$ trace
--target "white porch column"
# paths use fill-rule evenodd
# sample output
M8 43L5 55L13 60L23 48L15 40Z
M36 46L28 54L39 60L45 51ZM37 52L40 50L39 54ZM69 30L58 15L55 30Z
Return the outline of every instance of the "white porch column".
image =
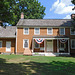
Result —
M57 38L57 51L59 54L59 43Z
M34 52L34 39L32 39L32 52Z
M46 38L44 41L44 50L45 48L44 52L46 52Z
M68 51L70 54L70 47L69 38L68 41Z

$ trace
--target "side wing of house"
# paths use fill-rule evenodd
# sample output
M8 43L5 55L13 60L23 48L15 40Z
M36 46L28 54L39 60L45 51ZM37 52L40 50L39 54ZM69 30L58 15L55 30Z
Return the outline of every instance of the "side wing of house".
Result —
M14 54L15 53L16 45L16 33L15 35L16 31L16 26L7 26L5 29L4 27L0 26L0 54L9 53L13 53Z

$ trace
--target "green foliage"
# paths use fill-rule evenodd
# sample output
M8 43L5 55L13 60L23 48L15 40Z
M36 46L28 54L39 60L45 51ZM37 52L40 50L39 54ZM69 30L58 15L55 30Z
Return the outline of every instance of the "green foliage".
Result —
M42 19L44 17L45 13L44 14L45 9L46 8L42 6L40 2L37 1L39 0L0 0L0 20L2 21L11 23L12 25L16 25L16 24L20 18L21 11L22 12L23 12L25 16L24 15L25 19Z
M75 6L75 0L71 0L71 1Z

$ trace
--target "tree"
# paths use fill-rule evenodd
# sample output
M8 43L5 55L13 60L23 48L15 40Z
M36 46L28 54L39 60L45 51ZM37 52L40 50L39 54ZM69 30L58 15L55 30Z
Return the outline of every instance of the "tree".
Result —
M25 19L42 19L44 16L46 14L44 12L45 11L45 7L42 6L40 2L38 2L38 0L0 0L0 5L1 5L1 7L3 7L3 8L0 8L0 10L1 12L0 12L0 19L2 21L8 22L11 23L12 25L16 25L17 22L18 22L19 19L20 19L20 15L22 11L24 14ZM2 11L1 11L2 10Z
M73 19L72 17L73 20L72 21L73 31L75 31L75 13ZM75 5L75 4L75 0L70 1ZM72 10L75 10L75 6L74 7Z

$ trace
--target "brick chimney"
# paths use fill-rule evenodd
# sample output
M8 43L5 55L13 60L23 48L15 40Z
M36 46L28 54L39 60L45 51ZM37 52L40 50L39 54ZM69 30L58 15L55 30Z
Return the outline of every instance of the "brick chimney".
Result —
M24 19L24 13L22 11L21 15L21 19Z
M71 19L74 19L75 18L75 14L71 14Z

